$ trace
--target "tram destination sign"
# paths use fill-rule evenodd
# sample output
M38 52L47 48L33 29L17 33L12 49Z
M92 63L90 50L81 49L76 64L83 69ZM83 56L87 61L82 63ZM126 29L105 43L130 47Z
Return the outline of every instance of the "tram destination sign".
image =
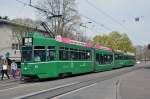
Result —
M22 40L23 44L23 45L27 46L31 46L33 43L33 38L29 37L31 38L23 38L23 42Z

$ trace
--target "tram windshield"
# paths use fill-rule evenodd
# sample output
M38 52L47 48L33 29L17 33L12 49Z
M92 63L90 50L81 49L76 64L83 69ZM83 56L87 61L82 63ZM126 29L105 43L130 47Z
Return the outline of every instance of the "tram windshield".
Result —
M31 62L32 60L32 47L22 47L22 62Z

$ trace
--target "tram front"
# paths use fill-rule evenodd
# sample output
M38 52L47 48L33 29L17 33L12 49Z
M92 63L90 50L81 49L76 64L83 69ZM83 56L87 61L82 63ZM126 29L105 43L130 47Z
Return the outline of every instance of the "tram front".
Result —
M21 59L22 57L21 62L21 76L26 77L32 77L36 76L36 74L33 65L32 67L33 59L33 38L29 37L24 37L22 43L23 41L21 53L22 56Z

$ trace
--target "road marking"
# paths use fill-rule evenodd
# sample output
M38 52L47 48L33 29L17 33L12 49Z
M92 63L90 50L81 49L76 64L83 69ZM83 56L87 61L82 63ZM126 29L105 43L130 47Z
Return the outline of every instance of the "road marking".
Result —
M20 84L18 83L14 82L12 83L4 84L6 83L0 84L0 87L2 87L15 84Z
M48 89L35 92L25 95L23 95L18 97L12 98L15 99L19 99L31 96L45 92L53 90L64 87L72 85L77 83L79 82L73 82L75 83L71 83L64 85L59 86L52 88Z
M33 84L27 84L18 86L5 89L1 90L0 91L1 92L9 90L12 90L16 88L26 87L27 85L27 87L37 85L41 83L35 83Z
M15 82L15 80L2 80L4 81L0 81L0 84L7 83Z
M98 83L93 83L95 84L92 84L88 86L83 87L72 91L66 93L55 97L50 99L57 99L70 94L77 92L82 90L96 85Z

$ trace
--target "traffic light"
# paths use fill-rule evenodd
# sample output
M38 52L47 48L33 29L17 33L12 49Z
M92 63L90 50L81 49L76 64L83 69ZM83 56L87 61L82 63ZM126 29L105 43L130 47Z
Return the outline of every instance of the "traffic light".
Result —
M136 17L135 20L137 22L139 22L140 18L138 17Z
M150 44L148 44L148 49L150 49Z

